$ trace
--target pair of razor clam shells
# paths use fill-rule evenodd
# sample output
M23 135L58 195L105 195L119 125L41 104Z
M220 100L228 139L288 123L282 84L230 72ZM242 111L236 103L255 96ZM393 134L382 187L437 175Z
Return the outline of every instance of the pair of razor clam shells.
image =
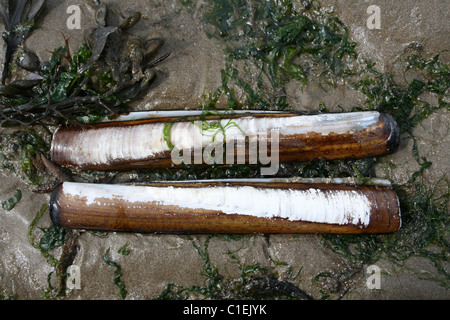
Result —
M387 185L361 186L336 180L326 183L317 180L297 181L278 179L242 179L151 183L144 185L111 185L64 182L53 191L50 202L50 216L56 225L70 228L136 232L203 233L384 233L397 231L401 223L399 202L394 190ZM191 151L195 155L195 149L205 149L212 145L234 143L241 146L232 149L235 157L251 161L251 143L267 143L267 155L277 151L277 161L284 162L320 159L351 159L380 156L394 152L399 145L399 128L391 116L377 112L361 112L307 115L279 112L244 111L204 116L200 112L169 111L165 112L137 112L92 125L77 125L61 127L54 134L51 149L51 161L62 166L87 170L112 170L173 167L173 150ZM273 132L277 132L276 149L270 137Z

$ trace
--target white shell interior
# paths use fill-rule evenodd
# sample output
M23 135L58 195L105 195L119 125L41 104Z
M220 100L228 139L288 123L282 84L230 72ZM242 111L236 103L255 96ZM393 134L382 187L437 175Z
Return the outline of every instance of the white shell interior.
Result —
M72 197L88 206L107 206L115 201L119 201L130 210L158 205L163 206L178 206L182 208L214 210L220 211L226 214L237 214L268 218L278 217L291 220L343 225L348 224L367 226L370 221L371 204L366 195L360 191L352 190L324 190L312 187L307 189L292 189L260 188L249 186L225 186L192 188L167 186L167 187L124 185L85 184L65 182L62 187L64 196Z
M279 135L297 135L317 133L322 135L351 133L363 130L378 122L380 114L376 112L354 112L346 113L290 116L286 117L268 117L256 118L251 116L233 119L224 119L215 121L177 122L172 125L170 132L170 141L177 150L189 150L203 148L216 142L229 141L243 141L247 138L251 140L270 137L273 130L277 131ZM135 126L118 126L87 130L81 130L71 136L71 143L66 145L52 145L52 149L58 148L58 152L64 152L65 156L78 164L108 164L114 160L132 160L137 161L147 159L159 153L170 151L164 133L165 123L149 123ZM222 129L216 126L220 123Z

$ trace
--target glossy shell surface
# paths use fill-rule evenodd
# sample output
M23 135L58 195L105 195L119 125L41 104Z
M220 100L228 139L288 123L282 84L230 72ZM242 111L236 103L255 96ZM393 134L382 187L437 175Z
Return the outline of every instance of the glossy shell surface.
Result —
M95 170L105 170L170 167L180 163L173 162L173 150L180 150L194 154L194 150L204 149L210 145L233 143L236 147L232 150L235 157L245 159L244 163L253 163L250 151L252 144L258 146L267 145L267 155L275 150L273 137L276 132L277 151L281 162L304 161L319 159L331 160L338 159L353 159L378 156L396 151L399 143L399 129L393 118L386 114L375 112L362 112L308 115L303 115L273 112L244 112L228 115L202 116L192 111L192 116L186 117L180 116L152 117L148 115L143 119L130 115L119 121L111 121L88 125L77 125L59 128L54 134L51 149L52 162L68 167ZM257 161L268 161L259 154ZM200 162L206 162L205 156L200 155Z
M60 184L54 191L51 198L50 209L52 221L57 225L70 228L115 231L141 232L184 233L374 233L385 233L398 231L401 223L399 202L395 191L390 188L375 186L356 186L333 184L312 184L259 181L257 179L252 181L190 182L176 182L154 183L147 185L112 185L69 183Z

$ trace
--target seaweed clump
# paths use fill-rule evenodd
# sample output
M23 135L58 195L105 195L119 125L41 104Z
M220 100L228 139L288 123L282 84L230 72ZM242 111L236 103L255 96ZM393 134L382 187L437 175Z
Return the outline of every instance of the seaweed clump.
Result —
M209 254L209 243L214 236L210 235L205 240L202 247L195 240L191 239L193 245L199 255L204 263L202 273L204 277L204 286L179 286L170 282L157 298L159 300L181 300L197 298L204 299L242 299L259 300L264 299L313 300L313 297L291 282L296 276L281 280L274 267L257 264L249 265L243 265L236 256L234 252L229 251L226 253L232 260L238 264L241 273L239 279L229 279L220 274L219 270L216 266L212 264ZM277 261L271 261L276 265L281 264L286 265L286 263ZM232 237L227 240L234 240Z
M356 43L350 41L347 27L338 17L323 9L318 3L307 1L300 10L293 5L292 1L245 1L215 0L203 16L208 25L207 32L211 37L217 37L226 44L226 67L222 72L222 85L209 99L208 105L213 105L221 94L226 93L228 108L240 108L280 110L290 109L286 87L289 82L295 81L300 86L306 85L309 79L317 75L321 83L333 83L340 77L352 74L357 53L355 49ZM237 98L237 94L245 96L244 102Z
M165 42L161 39L150 39L144 43L141 39L131 37L126 31L140 21L141 15L138 11L119 26L106 26L107 6L103 3L98 6L96 18L99 25L86 38L84 43L73 55L69 45L70 39L63 34L65 45L54 50L49 61L42 63L37 56L29 50L25 50L25 37L33 28L33 23L22 31L17 31L18 26L28 22L36 16L46 1L24 1L11 2L0 5L0 15L8 31L8 46L3 79L3 83L0 87L0 125L12 124L29 126L38 124L57 125L62 123L93 122L98 121L100 117L115 116L120 111L126 111L125 104L135 99L150 86L157 73L152 68L168 57L169 53L153 61L148 61ZM23 65L24 60L33 60L32 64ZM16 52L26 56L13 57ZM19 38L13 44L9 43L15 38ZM24 50L17 50L19 46L23 46Z

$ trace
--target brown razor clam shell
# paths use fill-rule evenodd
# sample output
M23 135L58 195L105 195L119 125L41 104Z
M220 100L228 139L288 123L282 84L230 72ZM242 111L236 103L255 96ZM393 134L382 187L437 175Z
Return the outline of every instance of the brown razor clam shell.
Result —
M315 132L310 132L306 134L284 135L279 135L279 162L285 162L319 160L355 159L380 156L394 152L399 144L399 128L394 119L388 114L380 113L378 121L374 124L362 130L337 134L332 132L325 135ZM64 166L86 170L125 170L143 168L166 168L175 166L172 160L170 151L160 152L141 159L121 159L120 157L109 159L107 163L80 163L68 154L80 147L79 143L75 143L73 137L89 130L97 130L100 136L103 128L120 127L126 126L131 127L155 123L170 123L184 121L177 117L166 117L116 122L106 122L89 125L73 125L59 128L53 137L51 152L51 158L54 163ZM189 121L202 120L233 119L241 117L291 117L300 115L293 113L263 113L242 113L223 116L195 116L189 117ZM235 157L245 156L245 163L249 163L249 148L247 143L243 156L238 154L243 151L235 150ZM124 141L120 138L110 143L119 144L135 143L131 141ZM267 154L271 154L271 148L269 140ZM260 158L261 162L265 159Z
M213 188L217 186L250 186L258 188L305 189L313 187L330 192L342 190L349 190L363 193L370 201L370 222L364 226L350 223L344 224L334 224L309 222L279 218L269 218L252 216L238 213L234 214L224 213L219 210L194 209L158 203L154 201L131 203L119 197L114 199L108 198L96 199L96 203L87 205L80 197L64 193L64 183L54 189L50 202L50 216L55 225L68 228L92 230L155 233L200 234L249 234L260 233L283 234L308 233L343 234L392 233L400 228L401 222L400 205L395 191L389 187L322 184L313 184L269 182L239 182L181 182L153 183L149 186L168 187Z

